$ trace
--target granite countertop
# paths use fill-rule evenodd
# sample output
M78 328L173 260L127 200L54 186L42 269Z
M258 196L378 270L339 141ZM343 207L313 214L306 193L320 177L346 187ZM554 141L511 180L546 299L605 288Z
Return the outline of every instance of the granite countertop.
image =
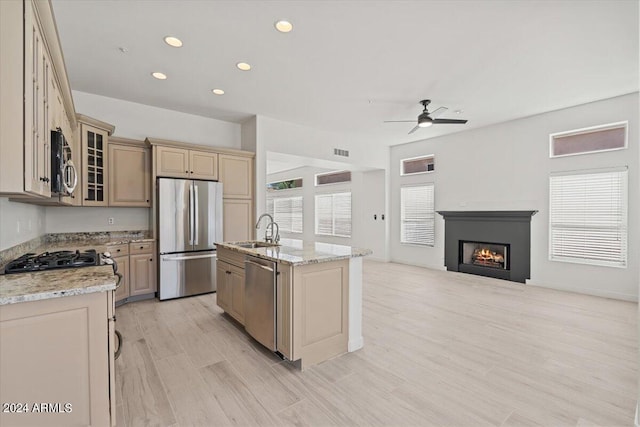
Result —
M27 253L37 254L63 250L76 250L85 251L94 248L98 253L107 251L111 245L127 244L131 242L154 242L147 232L139 232L134 235L113 235L109 233L70 233L54 235L50 235L28 246L14 248L9 258L5 257L5 262L0 262L0 305L97 292L109 291L115 289L117 279L110 265L76 268L66 268L28 273L4 274L4 267L7 262Z
M113 272L112 266L108 265L52 270L29 273L9 274L0 276L0 305L39 300L98 292L102 292L114 290L118 279Z
M292 265L301 265L334 261L369 255L373 252L369 249L357 248L343 245L315 242L306 242L301 240L289 239L282 239L280 245L267 247L249 248L245 248L237 245L248 242L228 242L216 243L217 246L244 254Z

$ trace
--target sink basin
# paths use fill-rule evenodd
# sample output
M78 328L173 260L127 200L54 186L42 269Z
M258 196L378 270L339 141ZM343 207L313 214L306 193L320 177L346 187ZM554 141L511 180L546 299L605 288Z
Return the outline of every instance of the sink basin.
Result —
M250 248L252 249L264 247L274 247L279 246L278 244L261 241L250 241L246 242L241 242L234 244L237 246L244 248Z

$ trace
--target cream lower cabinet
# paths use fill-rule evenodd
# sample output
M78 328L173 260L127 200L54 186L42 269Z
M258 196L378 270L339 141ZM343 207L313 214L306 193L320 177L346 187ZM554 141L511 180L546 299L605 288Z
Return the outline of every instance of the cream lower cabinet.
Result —
M135 141L112 137L109 141L108 152L109 152L108 181L109 206L126 207L151 207L151 183L150 150L145 146L143 141Z
M156 270L157 262L155 252L155 244L147 242L140 243L131 242L129 245L130 254L129 258L130 262L130 280L129 285L131 297L155 293L157 289Z
M236 241L244 241L253 239L254 232L253 213L253 201L242 199L231 199L223 198L223 240L231 242Z
M115 396L113 362L113 291L109 291L4 305L0 310L0 393L3 409L0 413L0 426L78 426L82 425L107 426L115 424Z
M217 305L243 325L244 323L244 311L245 313L244 300L245 275L244 268L244 257L243 255L222 249L218 249L218 258L216 271L217 295Z
M157 265L154 242L131 242L128 244L111 245L106 248L117 263L118 271L123 277L121 284L116 291L115 295L118 305L124 303L130 298L135 297L139 297L134 299L145 299L140 297L147 296L153 296L157 290L156 270Z

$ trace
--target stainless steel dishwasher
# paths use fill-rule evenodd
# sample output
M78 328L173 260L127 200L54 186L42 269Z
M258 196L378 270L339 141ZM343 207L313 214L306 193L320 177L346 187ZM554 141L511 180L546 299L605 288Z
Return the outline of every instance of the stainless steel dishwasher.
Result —
M245 261L245 329L252 337L272 351L276 351L276 280L277 272L276 263L256 257L246 256Z

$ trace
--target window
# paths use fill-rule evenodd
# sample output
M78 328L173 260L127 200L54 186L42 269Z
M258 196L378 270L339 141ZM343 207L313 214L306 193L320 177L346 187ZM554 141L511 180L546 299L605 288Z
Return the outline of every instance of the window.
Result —
M550 239L549 260L562 261L606 266L627 267L627 168L617 170L576 174L552 175L550 179Z
M343 193L323 194L319 194L315 196L315 233L319 235L326 235L344 237L351 237L351 192L341 192Z
M435 220L434 187L433 183L419 186L401 187L401 243L418 244L420 245L433 246L435 241Z
M550 135L550 157L559 157L623 149L627 147L627 122L621 122L610 124L591 127L572 131L556 133Z
M267 212L271 214L278 225L280 232L293 233L303 233L303 196L296 196L294 197L267 197Z
M316 186L326 185L327 184L345 183L351 181L351 171L339 171L337 172L332 172L320 174L316 174L315 179L316 177Z
M401 161L401 176L433 172L435 168L435 159L434 155L425 156L403 159Z
M303 186L303 178L295 178L297 179L286 180L282 181L274 182L267 184L267 192L275 191L291 189L300 188Z

